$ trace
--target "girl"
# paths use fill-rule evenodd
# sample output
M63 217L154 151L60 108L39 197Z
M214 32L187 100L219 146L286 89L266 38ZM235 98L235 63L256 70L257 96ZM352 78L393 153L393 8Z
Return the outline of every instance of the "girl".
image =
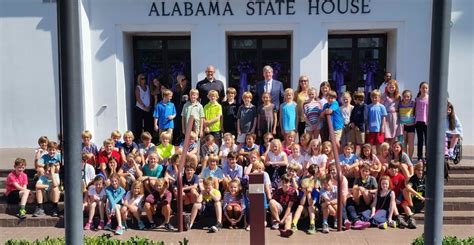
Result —
M305 155L304 157L301 153L301 148L299 144L294 144L292 147L292 154L288 156L288 160L289 164L294 163L299 165L300 167L300 171L298 172L298 176L302 176L303 172L301 170L303 169L305 162Z
M404 149L405 152L407 152L411 160L414 150L414 145L415 123L415 103L412 99L412 94L410 90L404 90L402 94L402 100L399 106L400 119L400 123L403 127Z
M323 177L326 173L326 168L328 157L324 154L320 154L320 141L317 139L313 139L310 143L310 150L305 159L305 164L304 171L307 171L310 165L318 165L319 169L319 177Z
M105 191L107 200L106 209L108 217L107 223L104 228L104 229L108 230L112 230L111 216L116 215L117 225L115 232L116 235L122 235L123 233L122 221L121 214L121 210L123 203L122 199L125 194L125 189L120 186L120 177L115 173L110 176L110 186L107 187Z
M241 189L240 182L235 179L229 182L228 191L224 193L223 206L224 215L230 224L229 228L234 229L241 220L244 215L246 206L245 207L245 202L243 194L241 193Z
M117 172L118 166L118 162L116 158L114 157L110 157L108 160L107 164L105 169L98 174L100 176L105 180L105 184L106 186L110 185L110 179L109 179L112 174L116 174Z
M330 83L327 81L323 81L320 85L319 95L318 98L322 106L327 103L327 99L326 98L327 94L331 89Z
M166 168L164 177L167 182L168 182L170 187L176 187L177 183L176 184L178 168L180 155L176 154L174 154L170 159L169 157L169 162ZM187 161L189 158L193 158L197 160L196 156L194 155L186 155L188 156L184 156L182 157L186 157Z
M121 183L121 185L125 187L126 190L129 190L132 184L136 179L140 178L143 174L141 169L139 163L135 161L136 155L134 154L129 154L127 157L127 163L122 165L122 166L117 173L120 177Z
M237 152L238 150L238 146L235 144L234 137L231 133L225 133L223 137L224 141L224 144L221 145L219 153L219 159L221 160L222 168L224 169L228 164L227 156L229 152L233 151Z
M374 176L376 178L378 177L382 169L381 164L379 160L375 154L373 154L373 150L371 145L369 144L364 144L362 147L361 152L359 157L360 159L360 165L368 164L370 167L370 175Z
M332 143L330 141L326 141L322 143L321 148L321 152L327 156L327 163L329 164L334 163L335 159L334 160L334 155L332 149Z
M381 229L386 229L388 226L387 222L389 223L393 223L392 218L392 211L391 211L396 204L395 201L395 194L391 191L390 186L390 179L387 175L380 178L379 188L376 195L371 205L371 209L362 212L362 216L365 221L369 221L372 225L377 226Z
M420 83L419 87L419 91L415 100L415 126L417 137L417 153L418 161L424 162L423 146L426 144L427 129L428 111L429 99L429 95L428 91L429 91L428 83L424 81Z
M168 184L164 178L158 178L155 182L153 189L150 193L146 198L144 208L149 223L150 229L157 228L152 216L156 213L163 215L165 220L164 219L165 224L164 225L165 229L169 231L173 231L174 227L170 223L170 217L172 213L171 206L170 206L172 198L172 194L168 190Z
M280 117L279 122L281 122L280 127L281 125L281 135L285 137L289 132L294 131L298 128L296 128L297 123L296 108L297 104L293 101L294 93L293 89L289 88L287 88L284 93L285 101L285 102L280 105L280 109L279 113Z
M456 115L454 111L453 105L448 101L447 116L446 124L447 126L446 132L447 136L450 140L450 146L449 144L448 154L449 158L451 158L455 157L454 152L454 148L456 145L458 141L462 136L462 126L459 119Z
M344 127L342 132L341 141L341 145L345 145L349 140L351 129L349 125L350 123L350 118L352 111L354 107L351 103L351 96L349 92L344 92L341 97L342 105L340 108L344 123Z
M278 122L277 119L277 108L271 102L271 96L268 92L264 92L262 96L262 98L263 104L258 107L257 114L257 135L261 137L262 136L269 132L275 135L276 133L276 126Z
M288 155L292 154L291 153L291 148L295 142L296 136L296 132L294 131L289 131L284 137L283 146L282 150Z
M251 152L248 158L250 160L246 163L248 163L248 165L244 166L244 176L249 174L252 172L253 168L253 166L256 162L261 160L258 152L254 151L252 152ZM263 157L263 161L265 160L266 154L264 157L262 156ZM270 149L270 147L267 148Z
M320 101L317 100L316 94L317 92L315 88L310 88L308 94L309 99L308 100L303 106L303 113L306 124L305 131L309 134L314 138L318 138L319 136L320 115L322 111L323 106ZM300 140L301 142L302 135L300 135Z
M273 139L270 144L270 150L267 155L265 159L265 165L268 169L269 175L271 176L272 186L274 189L278 189L280 186L280 181L281 183L280 177L286 172L286 168L288 164L288 160L287 155L282 149L282 145L280 139Z
M390 160L392 160L400 162L400 169L406 180L408 180L414 173L414 171L413 164L408 156L402 149L402 145L399 141L395 141L392 145L391 149Z
M131 153L135 154L138 150L138 145L132 140L134 140L134 136L132 132L131 131L127 131L123 134L123 138L124 142L122 144L120 149L121 159L127 159L126 157Z
M301 149L301 153L303 156L307 155L310 149L309 146L310 142L312 138L311 134L307 133L305 133L300 137L299 142ZM318 138L317 136L316 138Z
M398 116L398 110L400 99L399 88L396 80L390 80L387 84L384 94L382 95L381 102L385 107L387 112L386 121L384 130L385 142L391 143L395 140L402 134L399 117Z
M273 140L274 136L269 132L265 134L264 133L263 140L263 144L260 145L259 149L259 153L262 157L262 161L264 161L264 158L268 152L270 148L270 142Z
M105 213L104 206L105 196L104 179L100 176L96 176L93 181L93 184L88 187L88 195L87 202L89 210L88 222L84 225L84 230L90 230L92 227L93 218L95 214L96 208L98 208L99 212L100 221L98 227L97 225L97 230L102 230L104 227L104 211Z
M388 168L388 167L390 160L390 145L386 142L385 142L380 145L380 149L377 155L377 157L381 163L382 167L381 173L384 174Z
M305 118L303 112L303 108L304 104L308 102L309 96L309 80L308 76L304 75L303 75L299 77L299 81L297 91L296 91L294 96L297 104L297 121L298 119L297 131L300 136L304 133L305 129Z
M148 158L148 164L145 164L143 168L143 175L139 180L144 182L144 186L147 192L151 192L152 189L154 185L154 183L158 178L162 176L163 168L162 164L158 164L159 160L159 157L157 153L151 153Z
M142 203L143 199L144 191L143 183L140 181L134 181L131 188L124 197L123 206L121 210L122 222L123 227L126 229L127 225L126 225L128 214L130 213L137 219L138 223L138 230L142 230L146 227L140 217L143 209Z

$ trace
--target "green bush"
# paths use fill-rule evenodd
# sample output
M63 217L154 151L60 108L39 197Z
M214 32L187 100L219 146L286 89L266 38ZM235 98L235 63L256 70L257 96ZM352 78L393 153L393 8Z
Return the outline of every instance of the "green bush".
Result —
M470 237L463 239L459 238L455 236L445 236L443 239L442 244L445 245L474 245L474 237ZM412 243L412 245L424 245L424 234L421 235L421 236L415 239Z
M147 238L137 237L139 236L132 237L128 240L121 240L114 238L109 234L104 234L104 235L92 237L84 237L84 244L87 245L104 245L102 244L109 245L163 245L166 244L162 241L153 241ZM4 244L9 245L61 245L66 244L65 238L54 238L46 237L45 239L41 240L30 241L26 240L9 240ZM187 245L189 241L184 237L183 241L179 241L179 245Z

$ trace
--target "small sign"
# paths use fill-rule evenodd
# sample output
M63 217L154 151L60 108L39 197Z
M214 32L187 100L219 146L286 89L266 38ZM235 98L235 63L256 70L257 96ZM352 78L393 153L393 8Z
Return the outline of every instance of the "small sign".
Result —
M249 184L249 194L263 194L264 192L264 185L262 184Z

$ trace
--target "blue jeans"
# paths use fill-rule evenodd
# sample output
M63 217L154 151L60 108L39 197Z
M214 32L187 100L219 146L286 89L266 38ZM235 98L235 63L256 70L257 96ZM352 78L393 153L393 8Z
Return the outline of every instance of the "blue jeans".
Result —
M369 209L367 210L366 210L361 213L362 217L361 218L362 220L370 222L371 224L376 226L383 223L387 222L387 210L381 209L377 210L375 214L372 218L370 218L371 212L371 210Z

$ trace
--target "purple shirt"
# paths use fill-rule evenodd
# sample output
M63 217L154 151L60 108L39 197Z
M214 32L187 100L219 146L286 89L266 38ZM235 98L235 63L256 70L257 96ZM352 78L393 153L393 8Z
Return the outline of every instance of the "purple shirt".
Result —
M429 101L428 97L426 98L421 98L417 97L415 100L415 121L418 122L425 122L426 124L428 117L428 105Z

